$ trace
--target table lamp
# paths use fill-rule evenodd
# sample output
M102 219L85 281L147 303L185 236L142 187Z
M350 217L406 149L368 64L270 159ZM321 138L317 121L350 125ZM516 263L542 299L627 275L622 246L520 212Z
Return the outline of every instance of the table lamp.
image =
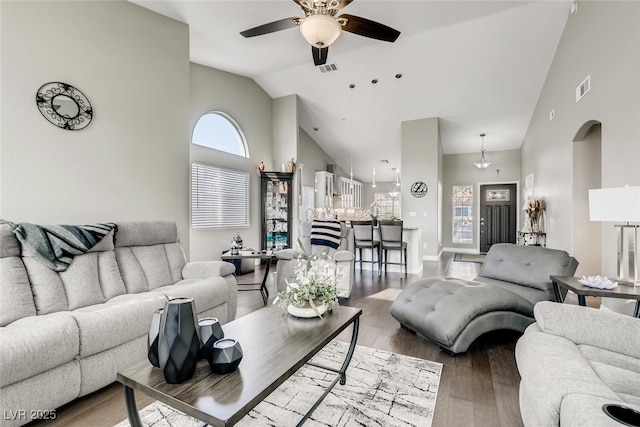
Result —
M627 186L623 187L589 190L589 209L591 221L620 222L614 226L619 228L617 251L617 271L619 283L634 286L640 286L640 278L638 272L638 231L640 224L633 225L629 222L640 222L640 186ZM625 236L628 241L628 249L625 255ZM625 271L625 258L628 262L628 270ZM625 231L629 230L629 236Z

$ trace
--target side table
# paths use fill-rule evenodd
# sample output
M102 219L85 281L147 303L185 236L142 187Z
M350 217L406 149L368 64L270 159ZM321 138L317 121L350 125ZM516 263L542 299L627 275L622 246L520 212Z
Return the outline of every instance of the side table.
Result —
M267 305L269 294L266 284L268 277L271 263L275 256L271 251L267 252L251 251L243 251L237 255L231 255L229 250L220 256L223 261L229 261L239 259L255 259L266 260L265 264L266 264L264 275L262 281L259 283L239 283L238 286L254 286L253 288L243 289L239 289L239 291L260 291L264 304Z
M585 296L595 296L611 298L630 299L636 300L633 317L640 318L640 287L633 287L620 285L613 289L603 289L588 287L583 285L579 282L577 277L569 276L559 276L551 275L550 278L552 282L556 299L560 303L564 301L560 292L560 287L569 290L578 295L579 305L586 306Z

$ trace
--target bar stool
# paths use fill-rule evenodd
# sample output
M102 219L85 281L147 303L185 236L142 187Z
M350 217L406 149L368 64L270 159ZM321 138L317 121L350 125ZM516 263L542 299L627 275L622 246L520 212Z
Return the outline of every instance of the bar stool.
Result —
M405 277L407 277L407 243L403 241L403 221L385 220L380 220L379 222L381 241L380 252L383 254L382 261L385 265L385 274L387 273L387 264L397 265L401 265L401 273L403 264L404 265ZM388 250L396 250L400 252L400 262L388 262Z
M353 230L354 240L354 253L356 249L359 251L360 269L362 271L362 262L372 263L372 272L374 263L378 263L378 271L379 273L381 268L380 255L380 241L374 239L373 228L373 221L355 221L355 220L350 223ZM371 249L372 253L372 257L370 261L363 260L362 253L363 249ZM374 252L375 254L377 260L374 260Z

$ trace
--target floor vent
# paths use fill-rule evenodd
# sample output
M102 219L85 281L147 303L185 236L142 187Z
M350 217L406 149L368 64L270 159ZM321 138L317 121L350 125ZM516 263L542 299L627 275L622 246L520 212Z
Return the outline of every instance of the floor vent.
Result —
M584 81L577 87L576 88L576 102L577 102L585 96L590 90L590 75L588 75Z
M324 73L336 71L338 70L338 67L336 63L331 63L333 64L327 64L318 66L317 68L319 68L322 73Z

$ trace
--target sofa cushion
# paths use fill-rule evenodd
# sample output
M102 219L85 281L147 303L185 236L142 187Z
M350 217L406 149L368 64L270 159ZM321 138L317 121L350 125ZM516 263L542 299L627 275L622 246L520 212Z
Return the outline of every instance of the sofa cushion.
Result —
M561 404L565 396L576 393L582 393L600 397L615 401L620 400L619 396L611 390L603 380L595 374L591 366L574 343L562 337L540 332L530 327L518 341L516 347L516 357L518 369L522 378L521 385L529 399L521 404L527 406L528 419L533 419L541 425L559 425Z
M494 244L487 254L478 275L484 277L492 278L531 287L550 292L553 288L549 275L572 275L577 267L577 261L564 251L541 247L510 244Z
M36 315L36 310L30 283L25 266L21 258L17 256L0 257L0 326L5 326L14 321L24 317Z
M640 404L640 359L589 345L579 345L578 348L586 360L590 363L593 370L609 388L619 395L622 400L628 403Z
M79 353L79 332L76 323L67 311L47 315L26 317L18 320L5 327L0 328L0 386L8 385L43 372L71 361L75 359Z
M82 307L105 302L108 298L124 293L125 289L116 261L114 251L106 251L104 252L89 252L75 257L65 272L57 272L50 269L34 258L27 256L23 257L31 282L37 311L42 314L66 310L74 310Z
M640 319L625 315L605 310L566 304L559 304L551 302L541 302L534 307L535 317L540 329L546 333L560 336L578 344L585 344L605 349L640 359Z
M339 221L321 220L313 220L311 227L311 235L310 235L312 247L316 246L321 247L328 247L336 249L340 246L342 233L341 225Z
M116 247L116 258L128 293L136 293L150 291L162 286L170 285L182 279L182 269L186 262L184 254L179 243L146 246Z
M116 224L118 226L115 243L115 247L142 246L150 246L167 243L175 243L179 242L177 231L177 226L175 222L165 221L132 221L130 222L120 222Z
M13 232L13 226L10 224L4 223L0 225L0 258L6 257L17 256L21 255L21 247L19 242L15 236Z
M188 279L180 281L173 285L157 288L153 292L161 292L169 298L189 297L194 298L196 309L198 314L204 312L227 302L228 284L224 277L211 277L204 279Z
M105 303L85 307L72 311L71 315L77 323L79 329L80 343L80 358L86 357L118 346L148 333L153 311L163 307L167 299L161 294L155 293L132 295L122 295L112 299Z

